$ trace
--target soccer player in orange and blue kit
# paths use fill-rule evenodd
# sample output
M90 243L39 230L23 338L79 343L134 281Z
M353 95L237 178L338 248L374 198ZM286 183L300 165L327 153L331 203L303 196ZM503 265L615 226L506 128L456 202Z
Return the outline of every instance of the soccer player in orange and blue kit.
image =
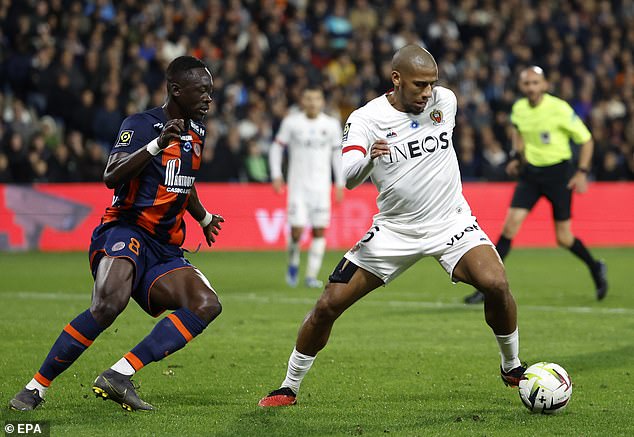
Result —
M131 297L149 314L156 317L166 310L175 310L159 321L148 335L111 367L97 377L92 387L97 396L117 402L126 410L153 410L152 406L139 398L130 380L132 375L146 365L181 349L194 337L200 334L221 312L221 305L215 292L204 275L185 258L181 246L185 237L185 210L201 223L208 246L214 242L224 220L221 216L209 213L200 202L194 184L196 173L200 166L205 133L203 122L211 102L212 78L204 63L194 57L182 56L171 62L166 71L168 97L164 105L129 117L123 122L103 176L107 187L115 190L114 199L93 234L89 252L91 270L95 280L91 306L68 324L61 333L35 376L9 403L12 410L31 411L40 405L51 382L74 362L116 318L123 311Z

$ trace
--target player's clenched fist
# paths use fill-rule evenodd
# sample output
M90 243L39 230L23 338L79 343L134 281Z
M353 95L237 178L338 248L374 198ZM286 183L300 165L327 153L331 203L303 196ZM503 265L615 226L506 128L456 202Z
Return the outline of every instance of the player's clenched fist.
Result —
M383 155L390 155L388 144L387 146L387 140L383 139L379 139L374 142L370 148L370 158L373 159Z
M160 135L158 140L158 144L161 149L165 149L170 143L173 139L180 140L180 134L184 129L185 126L184 119L173 119L166 122Z

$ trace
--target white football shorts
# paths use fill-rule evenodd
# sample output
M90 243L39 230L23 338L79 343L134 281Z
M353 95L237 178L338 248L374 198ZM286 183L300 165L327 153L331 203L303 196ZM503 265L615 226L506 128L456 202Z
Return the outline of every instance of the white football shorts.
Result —
M324 194L316 193L290 196L288 200L287 213L287 218L288 222L291 227L305 227L309 226L313 228L326 228L330 225L331 207L330 190Z
M454 268L465 253L474 247L481 245L495 246L478 224L475 216L466 215L457 217L435 229L416 235L397 231L397 225L388 223L380 224L375 223L358 243L343 256L358 266L374 274L387 284L423 257L432 256L437 260L453 280L452 275Z

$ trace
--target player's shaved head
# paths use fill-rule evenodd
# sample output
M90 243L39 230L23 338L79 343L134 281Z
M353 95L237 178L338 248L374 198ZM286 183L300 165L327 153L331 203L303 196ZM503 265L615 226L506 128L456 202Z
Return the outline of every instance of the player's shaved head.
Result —
M543 94L547 92L548 88L548 84L543 69L537 66L531 66L521 70L519 77L519 87L522 92L528 99L531 105L536 105L541 101Z
M437 65L433 56L426 49L414 44L409 44L398 50L394 55L392 59L392 69L403 73L406 72L410 72L416 69L437 69Z
M545 75L543 69L538 66L534 65L523 69L520 73L520 80L523 80L527 75L534 74L540 76L545 79Z
M434 57L425 49L417 45L409 44L398 50L392 58L392 71L391 75L394 91L389 98L391 103L397 110L414 114L418 114L422 112L432 94L432 89L438 79L438 68Z

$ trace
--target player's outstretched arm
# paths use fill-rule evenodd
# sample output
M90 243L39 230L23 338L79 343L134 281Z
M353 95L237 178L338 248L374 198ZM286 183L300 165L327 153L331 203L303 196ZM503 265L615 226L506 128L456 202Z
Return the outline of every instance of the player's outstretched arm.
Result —
M352 189L364 182L371 173L374 168L376 158L383 155L388 155L390 154L386 139L379 139L372 144L368 153L364 154L359 149L352 149L344 152L342 156L343 170L346 181L346 188Z
M224 222L224 218L217 214L212 214L207 211L202 204L197 194L197 191L194 184L191 189L189 200L188 198L187 210L194 219L197 220L203 229L207 244L210 246L215 242L215 236L219 234L221 227L220 223Z

